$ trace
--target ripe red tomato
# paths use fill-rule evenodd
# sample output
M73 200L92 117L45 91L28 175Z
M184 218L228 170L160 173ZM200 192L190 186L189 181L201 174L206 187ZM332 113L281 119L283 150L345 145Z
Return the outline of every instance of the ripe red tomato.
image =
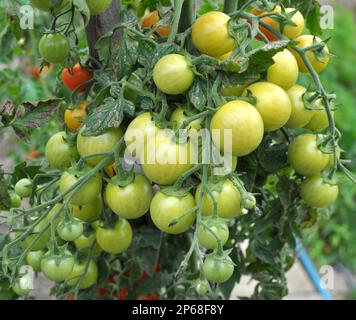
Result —
M62 72L62 79L63 83L66 87L72 91L76 90L79 86L82 86L78 90L78 92L85 92L87 88L87 87L83 85L85 83L93 78L93 72L83 67L78 63L73 67L73 69L72 70L68 68L64 68Z

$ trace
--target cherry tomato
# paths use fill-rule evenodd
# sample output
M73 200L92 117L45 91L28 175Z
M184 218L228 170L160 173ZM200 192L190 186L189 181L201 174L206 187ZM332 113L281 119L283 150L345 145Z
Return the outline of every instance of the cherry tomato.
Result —
M95 16L100 14L107 10L111 5L112 1L113 0L99 0L101 1L93 0L86 0L86 2L89 8L91 16Z
M312 176L306 178L301 185L301 195L304 200L310 207L317 208L323 208L328 207L335 202L338 196L339 190L338 186L325 182L322 177L318 176Z
M308 60L316 72L319 73L326 68L328 64L330 59L327 55L323 57L317 57L316 53L312 51L308 51L306 54ZM316 43L320 43L322 40L319 38L312 35L303 35L293 40L298 43L297 46L302 49L310 46ZM300 55L294 50L290 52L292 52L296 59L298 63L299 69L301 73L310 73L307 67L304 63ZM324 51L326 55L330 52L325 44Z
M143 300L152 301L159 300L159 296L157 294L153 293L152 294L142 295L139 296L135 299L138 300Z
M201 280L197 282L195 289L198 295L200 296L204 296L208 293L210 289L210 285L209 285L208 281L204 280Z
M58 33L51 34L47 34L42 37L39 43L39 51L42 57L46 60L51 63L63 63L67 57L69 53L70 48L68 40L66 36L62 34Z
M142 216L147 212L150 207L150 204L153 197L153 190L151 185L147 178L141 175L136 173L135 176L134 181L130 184L124 187L121 187L118 185L113 184L109 182L106 189L105 194L106 201L109 208L119 216L126 219L136 219Z
M248 85L238 84L223 84L221 89L220 91L220 95L226 97L232 97L230 96L238 97L242 95L247 86Z
M93 72L83 67L78 63L71 69L67 68L64 68L61 75L64 86L66 86L69 90L73 91L77 89L78 87L78 92L85 92L87 88L84 84L93 78Z
M67 135L63 130L53 135L48 141L46 145L45 152L45 156L51 168L62 170L67 168L71 166L72 162L78 159L79 157L76 147L71 145L68 139Z
M157 134L153 137L148 138L147 142L145 143L143 155L140 158L140 162L145 175L149 179L154 182L161 185L170 185L177 181L178 178L192 167L192 160L194 160L194 156L191 152L190 143L184 143L178 144L169 137L165 131L161 130L157 130Z
M125 300L127 298L128 294L129 294L127 289L125 288L120 288L120 289L117 295L118 296L118 300Z
M221 56L233 50L235 46L235 42L233 38L229 35L228 25L230 18L229 16L222 12L213 11L202 15L197 19L193 25L192 30L192 38L194 46L203 54L215 57Z
M295 58L289 50L285 49L283 51L279 52L273 57L274 63L272 66L270 66L267 72L267 81L275 84L286 90L290 89L297 81L299 75L299 71L298 64Z
M74 241L75 247L82 253L86 255L90 253L91 248L93 244L96 240L96 234L94 231L87 234L83 233L80 237L75 240ZM96 241L92 250L92 254L95 255L103 251L102 249Z
M122 129L109 129L104 133L97 136L84 136L82 132L86 129L84 126L80 131L77 138L77 148L79 153L81 157L87 156L93 154L111 152L123 135ZM92 166L97 165L105 156L96 156L94 157L90 157L86 159L87 163Z
M27 254L26 259L27 264L32 267L34 271L39 272L41 271L41 262L42 258L46 252L43 250L38 250L36 251L32 251Z
M321 151L318 146L317 141L317 136L312 134L303 134L299 136L290 144L288 152L288 158L291 165L296 172L303 175L308 176L316 175L326 168L329 161L329 155Z
M31 245L32 241L34 241L37 237L39 233L43 231L44 227L46 226L46 222L45 221L41 221L34 229L32 233L23 240L20 243L20 248L25 249ZM45 232L38 238L40 239L36 240L31 250L35 251L43 249L45 249L50 238L50 228L47 228Z
M66 109L65 113L64 114L64 120L66 125L69 130L73 132L77 132L80 127L82 126L83 122L83 121L87 115L87 111L86 110L89 104L88 101L84 100L81 104L79 108L71 109Z
M270 17L266 17L262 18L262 21L267 24L272 28L277 31L279 26L279 23L274 18ZM280 6L276 6L273 11L260 11L256 9L252 10L252 14L256 16L258 16L270 13L281 13L281 8ZM259 30L271 41L276 41L278 38L270 31L265 27L260 25ZM262 41L262 37L258 35L257 34L256 39Z
M75 261L73 256L70 251L66 251L64 254L56 255L49 252L45 254L42 258L41 263L41 269L46 278L55 282L61 282L67 279L71 273L73 269Z
M32 182L30 179L24 178L20 180L15 184L14 190L17 195L23 198L26 198L30 196L32 192Z
M33 77L37 80L39 80L41 76L44 76L50 72L52 72L54 68L54 65L52 64L48 67L49 66L44 66L41 71L38 68L34 67L31 72Z
M306 129L313 131L319 131L325 129L330 126L329 125L329 121L326 110L325 109L321 101L319 99L316 103L317 109L312 110L313 115L312 116L311 121L303 127Z
M58 4L54 5L53 4L54 2L50 0L31 0L31 4L39 9L44 10L42 11L50 12L51 10L55 11L55 12L60 10L66 6L69 2L69 0L62 0L55 2Z
M291 115L292 108L290 99L286 92L280 87L274 84L267 82L259 82L249 86L246 90L249 90L256 99L256 108L260 113L264 123L264 129L266 132L275 131L281 128L286 124L289 119ZM244 93L247 94L247 91Z
M80 189L72 199L70 203L78 206L85 205L96 200L101 191L102 187L102 179L101 174L98 173L93 177L88 180ZM79 181L82 175L71 170L63 173L60 179L59 184L59 188L61 193L63 193L69 189L75 184ZM71 197L71 193L67 196L67 197Z
M218 146L223 153L225 148L224 134L225 130L232 130L232 155L237 156L244 156L250 154L259 146L263 139L264 129L263 121L261 116L254 106L244 101L236 100L223 105L214 115L211 122L211 129L213 142ZM225 142L229 145L229 140Z
M64 240L65 241L73 241L80 237L83 233L84 229L83 223L78 219L73 218L71 222L62 221L58 224L57 228L57 232L60 238Z
M214 189L210 190L214 198L217 203L218 215L223 218L227 219L231 219L241 215L241 197L240 193L229 179L227 179L220 182ZM202 214L205 216L211 216L213 213L213 202L209 195L205 191L203 195L202 206ZM197 204L200 197L201 189L201 185L199 185L195 193L195 197Z
M310 122L314 114L312 110L306 109L304 104L303 97L307 89L297 84L288 89L287 93L291 101L292 109L291 117L286 124L286 127L291 128L289 129L301 128Z
M229 237L229 230L226 223L219 219L209 217L209 218L203 220L204 224L200 224L198 230L198 239L201 246L207 249L218 249L218 244L217 237L220 241L222 246L226 243Z
M187 58L182 55L176 54L168 54L159 60L154 67L153 72L153 78L155 83L159 90L166 94L173 95L183 94L190 88L193 83L194 79L194 74L187 60Z
M100 226L96 232L96 237L99 245L104 251L109 253L116 254L121 253L128 249L132 242L133 233L131 226L128 221L122 218L119 218L114 227L109 229L104 228Z
M184 109L180 107L176 109L175 109L172 114L170 118L170 121L174 128L179 128L183 125L184 121L188 120L189 118L189 116L187 116ZM200 118L190 123L186 128L187 130L192 129L199 131L201 128L202 119Z
M102 211L102 201L100 196L93 201L87 204L79 206L73 205L69 205L69 209L73 212L74 216L82 221L89 223L94 221L101 215Z
M179 196L167 195L160 191L155 194L151 203L150 210L151 217L153 222L157 228L166 233L174 234L178 234L182 233L186 231L193 225L196 216L195 212L191 212L190 214L186 215L187 213L195 207L195 201L193 196L189 193L188 193L183 196ZM172 222L176 222L174 225L170 226Z
M17 208L21 206L22 200L20 196L16 193L14 192L10 192L10 194L11 204L12 208Z
M300 11L299 11L294 8L287 8L285 9L286 13L290 13L295 12L291 19L292 21L295 25L285 25L283 29L283 35L290 39L294 39L301 35L304 29L305 23L304 17L303 16ZM279 27L279 31L281 29L280 25Z
M143 19L141 23L141 28L144 29L152 28L155 25L160 21L160 17L158 11L156 10L154 10L146 16ZM164 37L170 36L169 35L171 31L171 27L169 26L158 26L155 31L160 35Z
M335 155L331 154L329 156L329 161L327 166L326 169L330 169L334 167L334 163L335 161L334 156ZM341 151L337 150L336 154L336 158L339 159L340 159L341 155Z
M94 260L92 259L91 259L87 269L87 261L84 261L80 263L76 262L75 263L72 271L70 275L68 276L67 283L72 286L76 286L78 282L79 281L80 281L82 276L84 275L80 285L80 289L84 290L96 284L98 279L98 273L99 275L98 267Z
M234 270L234 266L232 261L230 257L221 257L215 254L207 256L204 261L203 267L206 278L210 281L218 283L222 283L228 280L233 274Z

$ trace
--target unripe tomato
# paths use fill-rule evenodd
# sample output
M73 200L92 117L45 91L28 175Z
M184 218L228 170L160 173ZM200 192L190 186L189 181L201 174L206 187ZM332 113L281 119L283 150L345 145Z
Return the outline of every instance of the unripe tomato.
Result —
M293 16L291 17L292 22L296 25L285 25L283 29L283 35L290 39L294 39L301 35L304 29L305 23L304 17L303 16L300 11L298 11L297 12L295 8L286 8L286 13L289 13L296 11ZM280 27L279 25L279 29L281 29Z
M84 120L87 115L87 114L86 110L89 104L86 100L81 103L81 104L79 108L71 109L66 109L66 110L64 114L64 120L66 125L69 130L76 133L83 123Z
M231 158L231 162L227 162L230 160L226 159L226 163L223 163L221 166L213 168L213 170L209 170L209 175L225 176L232 173L236 171L237 166L238 162L238 158L236 156L232 156Z
M80 131L77 137L77 148L79 153L81 157L87 156L93 154L111 152L124 134L120 128L116 129L112 128L101 134L97 136L84 136L82 132L86 129L84 126ZM105 156L96 156L94 157L90 157L86 159L87 163L92 166L96 166L101 160L105 158Z
M96 232L96 237L99 245L105 252L113 254L118 254L123 252L128 249L132 242L133 232L130 223L126 220L122 218L119 218L114 227L110 229L104 228L100 226Z
M233 38L229 35L228 25L230 18L229 16L222 12L213 11L205 14L201 16L197 19L193 25L192 30L192 38L194 46L203 54L215 57L221 56L233 50L235 46L235 42Z
M60 222L57 227L57 232L60 238L65 241L73 241L80 237L83 233L84 229L83 223L78 219L73 218L73 220L69 222L63 221Z
M32 189L32 182L30 179L24 178L20 180L15 184L14 190L17 195L23 198L29 197L31 195Z
M170 122L172 123L175 128L179 128L183 125L184 121L188 120L189 118L190 117L186 115L184 109L180 107L177 107L173 112L170 118ZM192 129L199 131L201 128L202 119L200 118L190 123L186 128L187 130Z
M296 84L287 91L287 93L290 99L292 108L292 112L290 118L286 124L286 128L287 127L291 129L301 128L310 122L314 114L312 110L305 109L305 105L303 100L303 96L307 89L297 84Z
M67 57L70 49L69 42L66 36L62 34L58 33L54 33L52 34L47 34L42 37L39 43L39 51L42 57L46 60L51 63L63 63Z
M11 192L10 194L11 204L12 208L17 208L21 206L22 200L20 196L16 193L15 192Z
M264 130L267 132L275 131L281 128L286 124L289 119L291 115L292 108L290 99L286 92L280 87L274 84L267 82L259 82L249 86L247 89L256 97L256 108L259 112L263 120L264 126ZM247 91L244 93L247 94Z
M39 250L35 251L32 251L27 254L26 259L27 264L32 267L34 271L39 272L41 271L41 262L42 258L46 252L44 251L46 250Z
M69 90L73 91L77 89L79 86L78 92L85 92L87 88L83 84L87 82L93 78L93 72L83 67L78 63L71 69L67 68L64 68L61 75L64 86L66 86Z
M235 156L244 156L250 154L259 146L263 139L264 129L263 121L261 116L254 106L244 101L236 100L223 105L215 114L212 119L211 124L212 138L214 143L219 147L222 152L224 152L225 146L224 130L232 130L232 154ZM215 132L220 133L220 136L214 133L214 130L219 130ZM230 143L226 141L227 145Z
M299 71L298 64L295 58L289 50L285 49L282 51L277 53L273 58L275 63L271 66L269 68L267 72L267 81L275 84L279 86L285 90L287 90L293 86L297 81L299 75Z
M96 200L101 191L102 185L102 178L99 173L93 177L86 182L80 189L72 199L70 204L79 205L77 206L84 205ZM63 193L73 186L73 185L79 181L81 177L79 174L73 173L67 171L62 174L59 183L60 192ZM71 197L71 192L68 196L66 197Z
M199 296L204 296L209 292L210 286L208 282L208 281L204 280L206 281L198 281L195 288L196 291Z
M237 85L231 84L223 84L221 89L220 91L220 95L226 97L235 96L233 97L238 97L242 95L247 86L248 85L244 85L236 84Z
M178 178L192 167L192 162L193 156L190 152L190 142L178 144L174 141L162 130L157 130L157 134L153 137L149 138L145 144L144 151L140 158L141 165L145 175L152 181L160 185L170 185L176 182Z
M193 196L189 193L182 196L165 195L161 190L154 195L150 208L150 212L152 220L157 228L162 231L166 233L173 234L178 234L183 233L189 229L193 225L196 216L195 211L188 215L183 216L195 206L195 201ZM174 222L176 220L174 225L170 226L170 224Z
M203 267L206 278L210 281L218 283L222 283L228 280L233 274L234 270L234 266L232 261L230 257L220 257L215 254L207 256L204 261Z
M77 150L75 146L70 145L66 132L62 131L53 135L48 141L46 145L45 152L45 156L51 168L62 170L71 166L72 162L78 159L79 157Z
M231 219L241 215L241 197L240 193L228 178L215 188L217 190L210 190L217 204L218 215L223 218L227 219ZM214 210L213 203L211 198L206 191L203 195L202 205L201 209L204 216L211 216ZM195 196L196 202L198 203L200 197L201 189L201 185L199 185L196 191Z
M327 166L326 169L330 169L334 167L334 163L335 161L334 156L335 155L331 154L329 156L329 161ZM336 154L336 158L339 159L340 159L341 155L341 151L337 150Z
M270 13L281 13L281 8L278 4L272 11L258 11L257 9L253 9L251 13L256 16L257 16ZM265 17L261 20L265 23L269 25L275 30L277 31L279 27L279 23L277 22L275 18L269 17ZM263 26L260 26L259 29L270 41L275 41L278 39L277 38L273 33ZM262 41L262 37L258 35L255 38Z
M92 254L95 255L103 251L103 250L96 241L96 234L94 231L87 234L83 233L80 237L75 240L74 241L75 246L77 250L78 250L85 255L88 255L90 252L94 242L96 242L92 250Z
M54 6L51 4L55 1L47 0L31 0L31 4L39 9L43 10L44 11L49 12L52 10L56 12L60 10L66 6L69 2L69 0L63 0L57 1L58 4Z
M318 100L316 103L317 109L312 110L313 115L310 121L303 127L306 129L313 131L319 131L325 129L330 126L329 125L329 119L326 110L321 101L322 100Z
M89 8L91 16L95 16L100 14L107 10L107 9L111 6L112 0L99 0L101 1L95 0L86 0L86 2Z
M139 174L135 174L134 181L130 184L124 187L120 187L119 185L115 185L109 182L106 189L105 194L106 201L109 208L119 216L126 219L136 219L144 215L148 210L150 206L151 201L153 197L153 190L151 185L147 178Z
M41 264L41 269L43 273L46 278L55 282L61 282L67 279L71 273L73 269L75 261L73 256L71 252L67 250L64 254L60 255L56 255L48 252L42 257Z
M206 225L200 224L198 230L198 236L199 244L203 247L207 249L218 249L218 242L216 238L220 239L221 245L225 245L229 237L229 230L226 223L219 219L214 218L210 217L203 220ZM213 231L217 237L214 236Z
M23 250L24 249L28 248L31 244L37 237L39 233L43 231L44 227L46 226L46 222L45 221L41 221L34 229L32 233L23 240L20 242L20 246ZM31 248L31 250L35 251L43 249L45 249L50 238L50 228L47 228L46 230L39 239L35 241L34 245Z
M301 195L304 200L310 207L315 208L323 208L328 207L335 202L338 196L339 190L338 186L334 185L324 182L323 178L319 176L311 176L313 177L308 177L302 182L301 187Z
M296 172L303 175L307 176L311 176L319 174L323 170L325 169L329 161L329 155L321 151L318 146L317 141L317 136L312 134L302 134L295 139L290 145L288 151L288 159L291 165Z
M330 58L328 56L320 57L318 58L314 51L308 51L306 54L308 60L316 72L319 73L324 70L327 66L329 62ZM314 44L314 41L319 44L322 40L321 39L312 35L302 35L294 40L299 48L305 48L310 46ZM291 51L295 57L298 63L299 69L301 73L310 73L307 67L304 63L301 57L297 52L292 49ZM325 44L324 51L327 55L330 52Z
M27 280L26 282L25 280L25 288L21 282L21 278L19 281L16 281L12 288L12 289L17 295L21 297L29 295L29 294L31 291L31 289L27 287L26 288L26 284ZM23 277L28 277L29 275L25 276Z
M159 90L166 94L175 95L184 93L189 89L193 83L194 79L194 74L187 60L183 55L175 54L168 54L159 60L154 67L153 72L153 79L155 83Z
M102 201L100 196L93 201L87 204L78 206L74 205L69 205L69 209L73 212L74 216L82 221L89 223L94 221L101 215L102 211Z
M83 275L84 275L84 277L81 282L80 287L81 290L84 290L92 286L97 283L99 271L96 263L92 258L89 263L88 269L86 271L86 266L87 262L86 261L80 262L82 263L76 262L75 263L73 269L67 280L67 283L72 286L76 286L77 284L80 280Z

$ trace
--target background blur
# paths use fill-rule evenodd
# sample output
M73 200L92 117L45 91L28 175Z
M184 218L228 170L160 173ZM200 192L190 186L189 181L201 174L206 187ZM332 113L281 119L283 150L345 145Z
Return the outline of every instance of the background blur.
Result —
M305 238L303 242L318 270L323 266L328 265L332 266L335 274L334 279L334 287L330 292L335 299L356 299L356 186L340 175L341 185L341 190L339 198L332 210L317 218L317 223L311 228L305 230ZM336 116L338 128L344 133L340 146L349 152L343 154L344 159L356 160L356 29L356 0L348 0L330 1L322 0L321 3L333 5L335 17L333 30L325 30L322 39L332 38L328 44L332 53L336 56L325 72L321 76L323 82L328 90L336 92L340 105ZM32 101L49 98L55 87L57 70L49 70L40 74L38 69L38 59L37 46L35 41L30 48L20 47L12 54L18 57L8 62L0 57L0 103L9 96L17 103L24 100ZM8 130L0 132L0 164L4 165L5 171L11 170L15 163L24 160L38 161L43 153L46 141L57 129L57 123L53 121L35 131L30 145L18 140L12 132ZM301 266L298 262L291 270L288 275L290 293L287 299L321 299ZM254 285L244 278L242 282L236 289L232 298L252 293ZM36 284L37 296L44 299L48 298L48 283L41 280ZM3 52L8 49L5 41L0 45ZM356 165L355 160L350 168L356 175ZM3 23L0 19L0 31Z

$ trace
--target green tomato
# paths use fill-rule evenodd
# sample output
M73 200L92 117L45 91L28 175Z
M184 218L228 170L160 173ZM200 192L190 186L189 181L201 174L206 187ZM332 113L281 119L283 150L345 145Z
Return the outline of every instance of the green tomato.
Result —
M47 143L45 150L45 156L49 164L52 168L62 170L71 166L71 163L79 158L78 154L77 149L69 144L67 140L67 134L63 131L57 133L50 138Z
M69 210L73 212L74 216L82 221L87 222L89 223L94 221L101 215L102 211L102 201L100 196L93 201L87 204L79 206L73 205L69 205Z
M74 267L75 261L71 251L67 251L63 254L59 255L54 255L48 252L42 257L41 264L41 269L46 278L55 282L61 282L67 279L71 273Z
M218 242L216 238L220 239L222 247L227 241L229 237L229 230L226 224L222 220L214 218L207 218L202 220L204 224L200 224L198 230L198 239L201 246L207 249L218 249Z
M210 289L210 285L209 285L208 281L198 281L195 288L196 291L199 296L204 296L208 293Z
M69 2L69 0L63 0L57 1L58 4L54 6L52 5L53 1L51 0L31 0L32 5L33 5L39 9L43 10L44 11L49 12L52 10L56 12L57 12L65 7Z
M15 300L17 296L16 294L10 286L10 283L8 279L4 278L0 278L0 301L9 300Z
M90 249L92 246L94 242L96 242L93 248L92 253L94 255L98 254L103 251L101 247L99 245L97 241L95 232L94 231L87 234L83 234L75 240L74 241L75 247L81 252L86 255L90 254Z
M27 286L23 286L21 282L22 282L21 279L20 281L16 281L12 288L15 293L19 296L21 297L23 296L27 296L31 291L31 289L26 287Z
M295 139L289 146L288 153L288 159L291 165L296 172L302 175L309 176L317 175L323 170L325 169L329 162L329 155L321 151L318 146L317 141L317 136L312 134L302 134Z
M46 250L39 250L35 251L32 251L27 254L26 259L27 264L32 267L34 271L39 272L41 271L41 262L42 258L46 252L44 251Z
M100 226L96 232L96 237L99 245L105 252L113 254L118 254L123 252L128 249L132 242L133 233L131 226L128 221L122 218L119 218L114 227L109 229L104 228Z
M155 194L151 203L150 210L151 217L153 222L157 228L166 233L174 234L178 234L182 233L186 231L193 225L196 216L195 211L188 215L184 215L189 211L195 207L195 201L193 196L189 193L183 196L179 196L167 195L160 191ZM178 222L171 226L170 225L173 221L179 219Z
M63 63L67 57L69 53L70 49L69 42L66 36L62 34L58 33L51 34L47 34L42 37L39 43L39 51L42 57L46 60L51 63Z
M228 219L232 219L240 215L241 215L241 197L240 193L229 179L226 179L222 186L220 190L212 190L212 194L217 204L218 215L223 218ZM209 216L213 215L214 208L212 200L209 195L205 192L203 195L202 206L202 214L205 216ZM196 191L195 196L196 202L198 203L200 197L201 189L201 185L199 185Z
M304 128L313 131L320 131L325 129L330 126L329 125L329 121L327 113L321 101L319 99L316 103L317 108L319 109L312 110L313 115L310 121L307 125L304 126Z
M112 0L99 0L101 1L95 0L86 0L86 2L89 8L91 16L95 16L100 14L104 12L111 6Z
M84 229L83 223L78 219L74 218L71 222L67 222L63 221L58 224L57 228L57 232L60 238L65 241L73 241L80 237L83 233Z
M21 206L22 200L20 196L16 193L14 192L10 192L11 205L13 208L17 208Z
M230 257L220 257L215 254L207 256L204 261L203 268L206 278L210 281L217 283L222 283L230 279L233 274L234 270L234 266L232 261Z
M98 172L95 176L90 179L85 183L71 200L71 204L78 205L85 205L91 202L95 201L101 192L102 186L102 176ZM80 180L81 176L80 174L76 174L69 171L65 171L62 175L59 182L59 188L61 193L63 193L69 189ZM66 196L70 198L71 193Z
M84 277L80 285L80 289L84 290L92 286L97 283L99 271L98 272L98 267L94 260L90 260L89 265L87 270L86 272L86 267L87 261L84 261L80 263L76 262L72 271L68 278L67 283L72 286L76 286L81 277L84 275Z
M231 153L235 156L244 156L250 154L259 146L262 141L264 133L264 124L261 116L254 106L244 101L236 100L224 104L214 115L211 122L211 126L212 138L215 145L219 146L221 152L225 153L225 142L229 145L229 141L226 141L224 136L225 130L232 130L232 148ZM226 150L227 153L230 150Z
M97 136L84 136L83 132L85 129L85 125L80 131L77 137L77 148L79 153L81 157L87 156L93 154L111 152L119 141L123 134L122 129L109 129L104 133ZM94 157L90 157L86 159L87 163L92 166L96 166L105 156L96 156Z
M31 196L32 188L32 181L29 179L26 178L19 180L16 184L14 188L16 194L21 197L24 198L29 197Z
M105 193L106 202L109 208L119 216L126 219L136 219L142 216L147 212L150 207L150 204L153 197L153 190L150 182L145 177L140 174L135 174L134 181L128 185L124 187L108 183Z
M34 228L34 229L32 233L23 240L20 242L20 246L23 250L24 249L28 248L32 242L36 239L39 233L42 232L47 223L43 220ZM50 238L50 228L47 228L44 232L34 244L31 248L31 250L35 251L43 249L45 249Z
M324 182L323 178L319 176L313 176L307 178L302 182L301 187L301 195L304 200L310 207L315 208L323 208L328 207L334 203L338 197L339 189L337 185L334 185Z
M189 118L190 117L186 115L184 109L180 107L177 107L173 112L170 118L170 122L172 123L175 128L179 128L183 125L184 121L188 120ZM198 131L201 129L202 119L200 118L190 123L186 128L187 129L194 129Z
M154 67L153 72L153 79L155 83L159 90L166 94L172 95L176 95L185 93L192 85L195 77L193 72L187 60L183 55L175 54L168 54L159 60Z
M238 97L242 95L245 90L247 86L248 85L236 84L223 84L221 89L220 91L220 95L225 97L229 97L233 96L234 97Z
M264 125L264 130L267 132L275 131L283 127L288 121L291 115L292 109L291 102L289 97L285 91L280 87L272 83L266 82L260 82L250 85L245 91L244 95L247 95L249 91L256 99L256 108L261 115Z

